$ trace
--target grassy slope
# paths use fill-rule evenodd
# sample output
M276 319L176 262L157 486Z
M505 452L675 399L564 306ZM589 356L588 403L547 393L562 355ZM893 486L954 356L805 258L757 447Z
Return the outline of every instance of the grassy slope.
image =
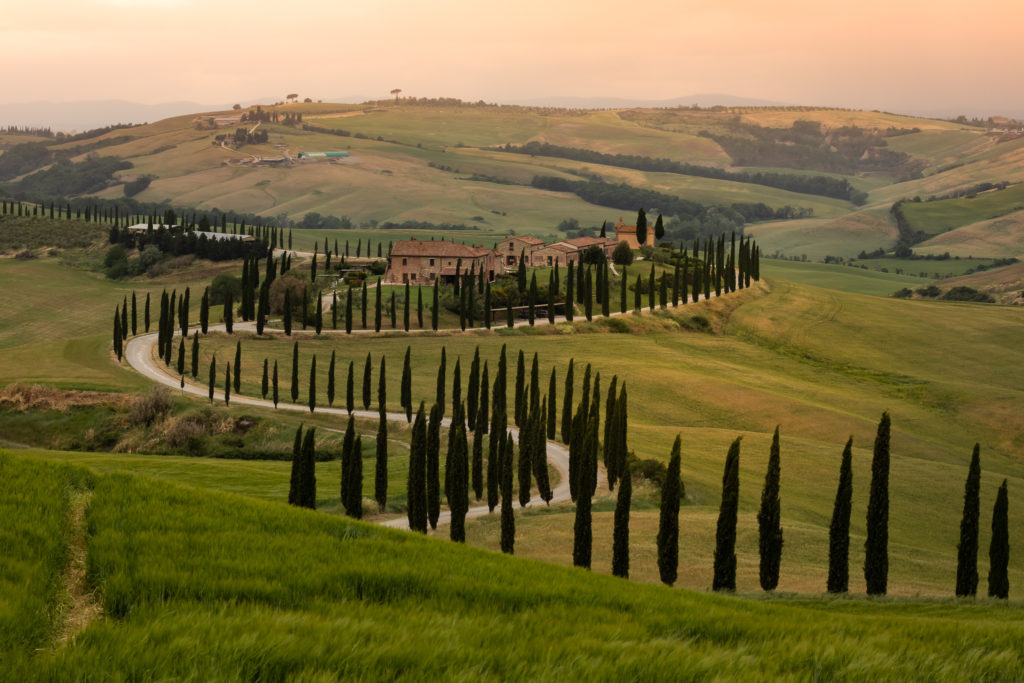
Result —
M1018 184L1002 190L993 190L982 193L972 198L950 199L931 202L911 202L904 205L904 213L913 228L932 236L969 224L998 217L1024 209L1024 184Z
M1016 606L894 603L865 610L860 603L843 601L756 602L642 586L571 569L548 566L275 505L118 475L99 475L89 512L89 578L101 589L106 614L60 652L16 659L10 673L24 681L160 674L185 679L396 678L585 678L589 679L727 677L1010 677L1022 674L1015 647L1021 636L1021 612Z

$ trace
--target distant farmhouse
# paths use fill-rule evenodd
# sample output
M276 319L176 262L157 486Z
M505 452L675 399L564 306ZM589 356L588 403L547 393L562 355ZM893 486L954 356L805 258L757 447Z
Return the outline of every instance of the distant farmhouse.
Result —
M519 266L520 260L528 267L559 267L579 263L582 253L592 246L598 246L609 259L618 242L605 238L586 237L569 239L549 244L538 238L530 236L509 236L497 243L492 250L479 245L470 246L447 240L416 240L397 241L392 245L386 282L428 285L439 279L444 285L453 283L458 274L485 272L487 280L493 280L497 274L513 270Z
M636 235L636 225L624 225L621 216L614 227L615 231L615 242L625 241L629 246L631 250L639 250L642 246L639 242ZM649 226L647 238L644 244L653 245L653 229Z

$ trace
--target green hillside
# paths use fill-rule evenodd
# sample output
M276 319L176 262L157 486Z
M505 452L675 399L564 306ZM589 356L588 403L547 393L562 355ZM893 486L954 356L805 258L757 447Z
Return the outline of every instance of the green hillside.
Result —
M73 474L0 453L0 503L44 538L71 534L70 548L87 550L86 578L102 602L102 616L83 621L64 642L68 618L82 612L81 599L60 610L59 572L68 548L59 543L43 558L25 536L5 544L5 560L52 582L14 583L4 594L8 604L35 601L34 630L2 643L6 675L19 680L146 678L261 680L383 678L563 679L567 676L593 679L727 677L1013 678L1023 673L1016 649L1023 630L1018 606L888 602L870 606L847 600L751 601L638 585L577 570L555 567L226 494L216 494L132 476ZM84 537L70 513L87 501ZM26 500L16 485L31 476L33 501ZM50 525L29 510L45 509Z

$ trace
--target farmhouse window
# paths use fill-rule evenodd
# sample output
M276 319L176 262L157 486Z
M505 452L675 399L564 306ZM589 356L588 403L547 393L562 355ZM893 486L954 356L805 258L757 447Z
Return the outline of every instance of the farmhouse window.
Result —
M435 259L431 258L429 260L429 264L430 266L434 266L435 264Z
M407 259L405 258L402 259L402 264L403 266L407 265Z

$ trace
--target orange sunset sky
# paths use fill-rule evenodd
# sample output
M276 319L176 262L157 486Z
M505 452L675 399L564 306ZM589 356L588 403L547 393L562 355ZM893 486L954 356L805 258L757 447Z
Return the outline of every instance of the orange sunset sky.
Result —
M961 111L1024 114L1021 68L1024 3L1017 0L948 1L863 0L858 2L711 0L521 0L501 3L457 0L343 0L298 2L247 0L0 0L0 102L120 99L149 103L184 100L213 104L282 96L290 92L325 100L348 96L385 97L393 87L410 96L448 96L506 103L553 96L599 96L655 100L699 93L724 93L781 102L948 114Z

